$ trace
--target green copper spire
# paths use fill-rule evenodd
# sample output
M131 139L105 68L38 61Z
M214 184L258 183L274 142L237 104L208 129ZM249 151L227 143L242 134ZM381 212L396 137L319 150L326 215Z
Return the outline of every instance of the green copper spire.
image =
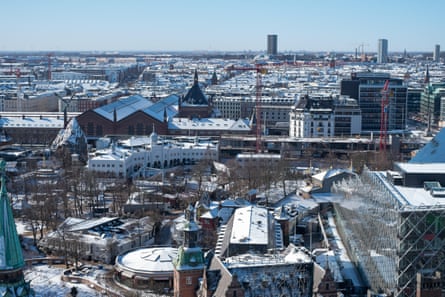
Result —
M178 255L176 259L173 264L174 264L177 270L182 270L199 269L203 268L204 264L204 259L202 250L197 244L198 234L200 227L194 220L194 214L195 210L191 203L185 211L185 218L187 222L185 223L183 231L184 240L183 244L179 247L178 251Z
M17 232L16 227L12 213L12 210L10 205L6 188L5 167L6 163L3 159L0 162L1 185L0 192L0 271L7 270L18 269L24 267L24 261L21 246Z

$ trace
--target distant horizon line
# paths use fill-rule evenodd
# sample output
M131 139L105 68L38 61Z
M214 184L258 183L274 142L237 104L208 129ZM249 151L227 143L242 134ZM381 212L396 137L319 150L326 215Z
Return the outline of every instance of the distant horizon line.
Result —
M100 54L135 53L158 54L199 53L213 53L222 54L226 53L235 54L263 54L268 55L266 50L0 50L0 53L18 54L29 53L77 53ZM318 54L322 53L324 54L328 53L345 54L361 54L361 52L352 51L330 50L298 50L292 51L279 51L277 55L281 55L302 54L307 53ZM420 50L409 51L407 50L403 50L401 51L388 51L388 54L412 53L421 54L430 53L431 55L434 51ZM373 51L368 51L364 54L376 54L379 52Z

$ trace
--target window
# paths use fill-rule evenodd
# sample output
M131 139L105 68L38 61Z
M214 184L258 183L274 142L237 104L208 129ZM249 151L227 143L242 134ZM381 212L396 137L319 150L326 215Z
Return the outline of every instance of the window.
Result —
M96 136L103 136L103 127L101 125L97 125L96 128Z
M191 276L187 276L186 279L186 285L192 285L192 277Z
M143 124L141 123L137 123L136 128L136 134L139 135L143 135Z
M87 125L87 135L92 135L90 136L94 135L94 124L92 122L88 122Z

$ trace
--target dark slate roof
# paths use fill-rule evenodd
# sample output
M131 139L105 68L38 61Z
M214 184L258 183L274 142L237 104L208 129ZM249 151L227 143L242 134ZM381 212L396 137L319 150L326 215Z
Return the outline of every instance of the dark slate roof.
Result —
M199 86L198 79L197 71L195 69L195 72L194 83L185 96L182 100L182 104L199 105L204 105L208 106L208 101L206 97Z

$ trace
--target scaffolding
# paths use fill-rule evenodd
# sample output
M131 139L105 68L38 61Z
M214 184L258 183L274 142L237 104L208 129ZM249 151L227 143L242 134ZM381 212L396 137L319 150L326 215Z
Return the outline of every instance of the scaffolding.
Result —
M361 176L338 184L333 187L333 192L344 193L345 199L341 202L334 205L339 232L344 242L350 257L355 263L371 291L376 292L383 292L390 295L416 297L416 273L420 272L425 275L433 275L438 271L445 276L445 205L430 205L414 206L379 172L375 172L365 169Z

